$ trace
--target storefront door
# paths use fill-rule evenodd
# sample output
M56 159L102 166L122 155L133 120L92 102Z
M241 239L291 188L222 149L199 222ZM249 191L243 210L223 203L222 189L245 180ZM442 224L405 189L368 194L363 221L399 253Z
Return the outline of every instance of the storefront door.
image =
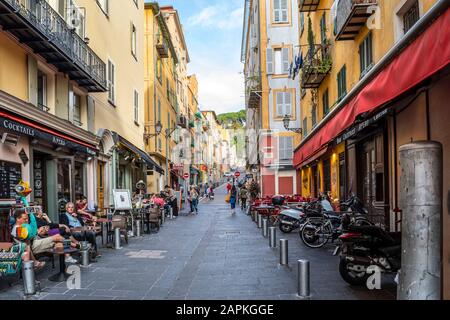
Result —
M75 202L75 194L74 173L75 165L73 157L57 157L57 189L58 209L59 213L65 212L65 207L68 202Z
M362 145L362 151L360 183L362 194L362 200L369 212L369 220L386 229L388 218L388 206L386 203L386 187L385 156L383 134L377 134L376 136L368 139Z
M97 167L97 204L100 210L104 210L104 196L105 176L105 163L100 161L99 160Z

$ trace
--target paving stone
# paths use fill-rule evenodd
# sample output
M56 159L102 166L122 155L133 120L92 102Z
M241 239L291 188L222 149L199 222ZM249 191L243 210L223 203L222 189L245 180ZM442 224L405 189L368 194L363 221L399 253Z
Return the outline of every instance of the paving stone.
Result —
M237 210L235 217L229 214L229 206L224 203L225 190L218 188L215 201L200 203L200 214L195 216L181 216L173 220L166 220L159 233L146 234L138 239L133 238L119 250L106 249L99 245L103 256L88 268L83 268L81 276L82 290L68 290L66 283L55 283L47 280L49 276L57 272L48 264L43 270L36 274L37 279L42 281L43 294L36 299L111 300L153 300L162 299L181 300L188 299L199 300L203 299L212 300L234 299L247 300L299 300L296 295L297 287L296 260L301 259L309 259L311 264L311 299L395 299L396 286L391 277L383 277L382 284L383 290L370 291L365 288L355 288L350 286L341 279L338 271L339 257L332 256L334 245L330 244L320 249L311 249L303 246L296 231L290 234L277 234L278 239L284 238L289 240L289 267L278 266L280 248L270 249L267 240L261 236L261 232L251 218ZM0 281L0 299L14 299L21 300L23 295L23 284L17 280L11 288Z

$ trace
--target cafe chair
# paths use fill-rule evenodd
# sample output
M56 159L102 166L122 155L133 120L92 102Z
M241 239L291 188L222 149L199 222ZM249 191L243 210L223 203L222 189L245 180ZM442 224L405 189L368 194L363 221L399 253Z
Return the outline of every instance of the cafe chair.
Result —
M121 215L114 215L113 218L112 227L112 231L113 231L117 228L121 229L120 230L120 234L124 236L127 245L128 243L128 236L127 223L127 219L125 216ZM120 218L120 221L113 221L115 220L119 220Z

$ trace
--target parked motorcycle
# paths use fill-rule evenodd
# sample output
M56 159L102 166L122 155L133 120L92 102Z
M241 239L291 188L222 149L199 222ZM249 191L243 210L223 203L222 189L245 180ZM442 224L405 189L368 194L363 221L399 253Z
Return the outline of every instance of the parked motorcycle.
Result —
M319 210L312 210L306 213L306 220L301 226L299 235L304 244L311 248L318 248L322 247L330 241L334 242L342 234L343 226L343 217L347 217L350 221L349 224L359 226L372 224L366 217L367 211L363 206L361 201L353 194L347 201L341 202L340 207L343 210L347 210L345 215L341 212L334 212L330 202L326 197L321 197L320 201Z
M365 285L370 274L366 273L369 266L376 266L380 268L381 272L388 273L397 273L401 266L401 233L389 233L377 226L357 226L349 224L350 218L345 215L343 225L347 231L339 237L341 244L334 254L337 255L340 251L340 258L339 271L342 278L348 283L352 285Z

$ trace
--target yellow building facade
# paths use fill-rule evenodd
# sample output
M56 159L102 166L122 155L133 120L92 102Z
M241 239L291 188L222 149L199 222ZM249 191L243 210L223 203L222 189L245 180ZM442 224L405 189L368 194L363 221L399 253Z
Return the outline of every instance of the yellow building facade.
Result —
M448 112L442 103L450 98L448 91L450 80L448 75L449 43L448 21L449 13L448 2L437 0L416 0L366 1L359 3L349 0L330 1L300 1L300 45L303 59L298 77L302 87L301 109L303 134L302 140L295 150L294 163L302 182L302 194L306 197L315 197L324 192L331 192L333 198L344 200L352 193L357 195L368 210L368 218L385 230L401 232L410 209L403 199L406 192L403 188L405 169L400 148L406 145L417 145L436 142L442 147L442 156L443 172L435 181L442 181L441 186L432 193L438 197L442 190L442 213L437 229L428 232L442 231L441 260L432 259L442 268L438 273L441 284L441 298L449 299L450 278L449 257L450 220L447 213L448 209L450 146L448 125L449 119ZM416 192L423 189L417 187L407 189Z
M144 51L143 44L144 18L142 12L145 1L139 0L130 2L77 0L73 1L42 0L33 7L31 1L1 0L0 7L11 15L0 19L0 86L2 115L10 125L2 134L11 138L12 146L0 145L0 157L8 160L9 166L21 171L21 176L36 188L29 199L42 205L55 220L64 203L85 195L92 207L96 205L101 209L113 204L113 189L127 189L134 192L136 182L145 178L147 169L155 166L143 150L144 116L144 88L143 79ZM13 151L21 145L21 152ZM19 152L24 160L21 165Z
M403 6L407 5L409 1L374 1L373 22L369 21L374 28L369 29L364 23L355 35L353 40L348 41L336 40L335 28L336 24L330 12L341 15L333 5L338 2L331 0L311 1L317 4L317 10L300 12L300 43L302 56L304 60L303 66L308 65L309 38L309 19L311 23L312 31L316 53L319 48L327 48L327 58L322 57L322 67L328 71L320 85L312 84L315 88L302 88L301 97L301 120L303 132L300 138L304 139L325 117L360 80L394 45L402 36L401 16L397 14ZM317 196L322 192L331 192L332 198L340 198L352 188L349 181L346 186L339 176L339 167L345 152L345 142L327 149L324 154L301 167L302 195L309 197ZM371 36L371 61L366 64L367 70L361 70L360 50L363 42ZM418 1L418 8L420 16L426 13L436 1L432 0ZM338 78L343 69L345 69L345 83L340 91ZM323 168L324 160L329 163L329 174L324 172ZM308 78L305 86L311 85ZM310 9L306 5L305 10ZM356 183L352 191L355 191ZM323 177L327 177L326 182Z
M177 74L176 69L178 61L171 35L160 8L157 3L147 3L145 6L145 37L144 41L145 53L145 91L146 149L158 164L166 169L164 175L155 173L153 176L149 176L148 186L152 192L158 192L162 190L165 184L174 185L170 173L171 155L171 151L177 143L176 139L175 130L177 128L179 109L178 111L177 90L176 82ZM162 130L160 134L156 134L156 126L158 123L162 125Z

